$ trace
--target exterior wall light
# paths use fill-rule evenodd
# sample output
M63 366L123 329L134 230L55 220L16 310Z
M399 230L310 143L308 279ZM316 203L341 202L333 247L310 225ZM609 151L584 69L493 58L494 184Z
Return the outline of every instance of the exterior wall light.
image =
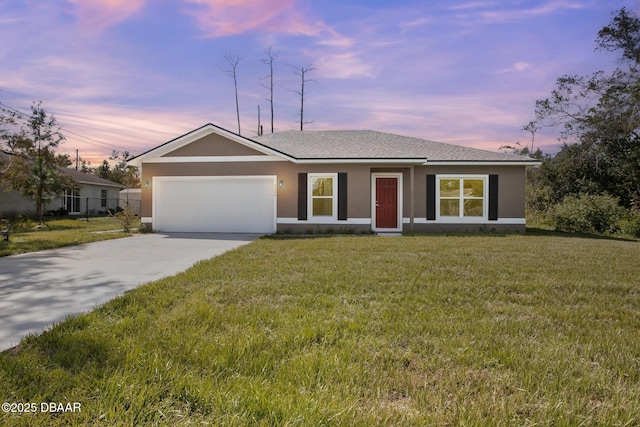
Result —
M144 188L148 188L150 187L150 183L148 180L144 182Z
M279 188L283 188L284 186L284 181L281 179L278 184Z

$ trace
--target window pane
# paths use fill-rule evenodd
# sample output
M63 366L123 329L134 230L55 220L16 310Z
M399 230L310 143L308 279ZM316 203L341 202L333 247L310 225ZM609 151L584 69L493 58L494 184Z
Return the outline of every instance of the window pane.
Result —
M440 179L440 197L460 197L460 179Z
M326 178L313 178L312 187L312 196L333 196L333 178L328 177Z
M459 200L455 199L456 200L449 200L443 199L445 200L440 200L440 216L459 216Z
M483 217L483 199L471 199L469 200L465 200L464 205L464 216L477 217Z
M484 193L484 181L480 179L465 179L464 182L464 193L463 193L465 197L483 197Z
M312 204L313 216L333 216L333 198L313 198Z

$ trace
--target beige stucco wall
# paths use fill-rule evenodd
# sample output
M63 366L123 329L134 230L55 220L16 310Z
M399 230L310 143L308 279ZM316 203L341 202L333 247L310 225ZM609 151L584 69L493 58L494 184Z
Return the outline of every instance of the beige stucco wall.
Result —
M230 176L263 175L276 176L278 182L282 181L284 185L277 190L277 218L297 219L298 173L337 173L344 172L348 174L347 199L348 219L368 219L372 218L371 205L371 195L372 173L381 172L401 173L403 178L403 200L402 213L404 218L414 218L418 220L415 225L404 224L404 228L428 231L470 229L477 229L479 225L461 226L454 224L435 224L426 222L426 174L495 174L499 175L498 218L525 218L525 166L488 166L462 165L458 166L416 165L346 163L342 164L296 164L289 161L256 161L255 157L246 161L237 161L240 156L267 156L263 153L214 133L164 154L161 162L153 163L153 159L141 165L142 191L141 217L152 218L153 177L162 176ZM236 161L218 162L193 162L193 156L212 156L234 157ZM277 227L299 231L307 224L289 224ZM171 158L191 157L189 162L166 162ZM494 223L494 228L524 229L524 225L511 227Z
M152 217L152 176L229 176L252 175L276 175L278 183L282 179L284 186L278 189L278 196L277 216L281 218L297 218L298 172L311 173L333 173L346 172L348 176L347 198L348 202L348 217L353 218L370 218L370 167L366 165L297 165L283 160L282 162L241 162L219 163L192 163L186 164L166 163L144 164L142 168L142 204L141 217ZM149 186L145 188L145 182L149 182Z
M455 174L476 174L483 175L496 174L499 176L498 181L498 214L499 218L525 218L525 188L526 178L524 166L444 166L430 166L424 166L416 167L415 172L415 184L416 204L415 209L416 217L426 217L426 174Z
M351 164L307 164L297 165L286 161L276 162L188 163L190 164L170 163L144 164L142 170L142 182L152 183L152 176L208 176L273 175L277 176L277 181L283 180L284 186L278 189L277 202L277 218L297 218L297 176L299 172L310 173L331 173L346 172L348 176L348 185L347 194L349 218L371 218L371 177L373 172L399 172L403 174L403 218L411 218L411 168L391 165ZM499 218L525 218L525 170L524 166L416 166L414 170L414 199L413 204L414 218L426 218L426 174L499 174L498 208ZM152 187L142 188L142 217L152 217ZM423 224L418 229L433 229L434 227Z
M243 145L229 140L217 134L210 134L198 140L177 149L165 155L164 157L204 156L230 156L263 155L265 154Z

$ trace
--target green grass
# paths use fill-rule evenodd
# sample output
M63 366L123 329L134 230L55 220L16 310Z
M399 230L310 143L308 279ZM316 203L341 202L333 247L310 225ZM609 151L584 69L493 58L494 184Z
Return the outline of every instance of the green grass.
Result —
M114 217L102 217L100 218L90 218L88 222L83 218L47 219L41 228L36 230L11 232L9 242L0 241L0 256L4 256L55 248L123 237L131 235L123 232L105 233L99 232L114 230L119 230L123 228Z
M19 348L0 355L0 402L81 402L81 414L0 414L0 425L222 425L291 426L298 425L359 426L383 425L558 426L597 425L617 426L640 425L640 279L638 273L640 242L573 237L552 233L536 235L486 235L386 237L322 237L310 239L263 239L195 266L181 274L142 286L86 315L67 320L40 336L27 337Z

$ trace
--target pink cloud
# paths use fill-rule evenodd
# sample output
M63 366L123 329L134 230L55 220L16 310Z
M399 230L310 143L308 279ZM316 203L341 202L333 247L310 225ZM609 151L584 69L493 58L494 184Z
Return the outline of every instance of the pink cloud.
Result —
M582 3L571 0L554 0L531 8L500 10L482 12L481 15L486 22L494 23L495 22L504 22L552 14L558 11L566 9L583 9L588 6Z
M76 14L82 27L94 31L99 31L116 24L128 18L139 11L144 5L147 0L67 0L76 6Z
M186 12L195 18L199 27L205 32L207 37L219 37L235 35L250 31L269 31L297 35L316 35L325 27L321 21L310 22L295 7L296 0L183 0L193 6Z
M78 149L82 158L96 166L109 157L114 149L120 151L128 150L133 154L138 154L192 130L210 120L199 110L177 109L140 109L108 104L92 105L70 101L49 103L67 139L59 149L60 153L67 153L75 157L75 150ZM233 124L234 116L229 115L227 122Z
M319 73L324 77L329 78L345 79L363 77L373 77L375 73L373 67L364 61L354 52L332 53L321 53L315 52L316 59L315 64L317 65Z
M530 68L531 64L528 63L523 61L519 61L506 68L499 70L498 73L503 73L518 72L522 72Z

